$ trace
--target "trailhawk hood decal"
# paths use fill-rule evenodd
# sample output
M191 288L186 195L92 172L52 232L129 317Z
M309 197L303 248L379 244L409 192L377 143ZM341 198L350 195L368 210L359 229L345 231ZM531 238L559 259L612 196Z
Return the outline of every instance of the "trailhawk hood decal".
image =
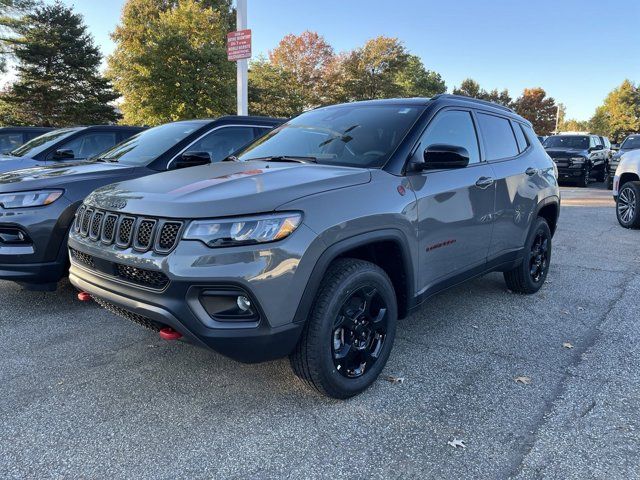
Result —
M80 161L71 163L60 163L52 165L16 170L11 172L0 174L0 192L35 190L45 188L63 188L73 182L80 182L100 178L108 182L115 181L123 178L127 169L132 171L134 167L110 163Z
M366 169L309 164L266 162L229 162L168 172L110 185L97 190L87 198L87 203L105 209L114 204L123 205L122 211L133 214L175 218L209 218L223 216L251 214L272 211L284 204L299 198L326 191L369 182L372 174Z

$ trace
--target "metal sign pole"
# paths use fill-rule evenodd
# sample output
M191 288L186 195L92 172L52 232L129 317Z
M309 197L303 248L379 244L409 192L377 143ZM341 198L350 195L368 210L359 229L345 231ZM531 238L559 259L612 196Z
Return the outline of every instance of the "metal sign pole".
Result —
M237 60L237 111L238 115L248 115L248 59ZM236 30L238 31L247 29L247 0L237 0L237 5L236 9L237 13L237 23Z

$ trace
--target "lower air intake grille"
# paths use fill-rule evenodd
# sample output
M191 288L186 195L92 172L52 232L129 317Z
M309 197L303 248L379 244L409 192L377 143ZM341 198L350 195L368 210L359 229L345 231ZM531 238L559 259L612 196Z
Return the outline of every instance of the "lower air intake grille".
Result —
M117 315L140 325L146 328L156 332L160 330L160 327L147 317L138 314L113 304L98 297L92 296L96 303L105 309Z
M169 279L162 272L152 271L121 264L116 264L115 266L118 278L119 277L124 280L154 289L163 289L168 285Z
M95 265L93 256L76 250L70 247L71 254L76 261L88 267L93 268Z

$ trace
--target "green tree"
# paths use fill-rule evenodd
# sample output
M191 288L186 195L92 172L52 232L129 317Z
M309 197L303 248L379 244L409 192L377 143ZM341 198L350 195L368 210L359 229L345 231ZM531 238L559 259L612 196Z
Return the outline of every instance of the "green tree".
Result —
M124 7L121 22L112 36L117 48L108 60L108 74L123 97L122 110L125 122L152 125L183 119L209 117L232 113L235 109L235 64L226 59L226 34L234 28L231 0L128 0Z
M640 88L626 78L620 86L616 88L608 94L601 109L597 109L595 117L591 120L599 127L606 123L606 133L614 142L619 142L628 135L640 131Z
M452 93L456 95L461 95L470 97L475 98L480 98L480 97L484 91L481 89L479 83L469 77L461 82L460 87L454 87Z
M18 123L51 126L104 123L113 122L118 118L115 109L108 104L117 98L109 82L99 74L101 55L83 21L82 17L60 3L42 6L26 16L24 21L16 29L19 38L13 50L17 62L16 69L18 78L4 97Z
M8 60L11 56L14 48L17 42L16 34L16 30L20 27L24 25L26 14L31 13L36 3L34 0L0 0L0 73L6 72L7 64Z
M403 91L401 96L408 97L429 97L446 92L446 85L440 74L426 69L421 59L414 55L408 54L406 65L400 69L396 77L396 81L401 87Z
M288 118L299 114L305 109L305 99L294 89L289 86L296 84L297 80L290 71L271 63L264 58L260 58L250 64L249 73L249 113L253 115L263 115Z
M568 119L559 124L558 131L563 132L586 132L591 131L589 121L582 121L574 119Z
M547 97L546 93L543 88L538 87L524 90L522 95L515 101L513 107L517 113L531 122L535 131L539 135L549 135L555 130L557 107L555 100L551 97Z
M299 35L288 34L282 39L274 50L269 53L269 58L273 66L288 74L289 78L288 88L292 95L302 100L304 108L313 108L327 103L327 90L331 87L326 81L327 70L334 58L333 48L316 32L306 31Z
M593 116L589 121L589 130L594 133L599 135L606 136L610 136L610 127L609 116L606 108L604 105L600 105L596 110Z

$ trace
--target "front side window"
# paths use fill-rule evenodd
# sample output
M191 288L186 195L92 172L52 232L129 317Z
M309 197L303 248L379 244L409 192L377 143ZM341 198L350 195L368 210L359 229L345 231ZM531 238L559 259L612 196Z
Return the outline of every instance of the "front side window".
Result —
M32 157L48 149L58 142L72 135L76 132L80 130L80 128L65 128L52 131L39 136L12 151L10 155L22 157Z
M429 125L423 136L416 154L422 156L424 151L432 145L441 144L453 146L463 147L469 152L469 164L478 163L480 160L478 142L474 124L470 112L466 111L451 110L439 113Z
M72 150L75 159L85 159L96 155L115 145L117 141L115 132L94 132L79 136L68 142L61 144L56 150ZM47 156L52 158L55 153L53 152Z
M484 141L486 152L486 157L488 161L497 160L513 157L518 155L519 151L514 134L508 119L488 114L478 113L478 120Z
M388 160L425 108L421 106L349 104L312 110L295 118L262 137L242 151L238 157L242 162L256 159L265 160L275 157L303 157L310 161L325 164L371 168L381 168Z
M197 141L187 149L188 151L208 152L212 162L219 162L240 148L253 140L256 135L253 127L249 126L230 126L228 127L223 127L213 131L201 139Z

